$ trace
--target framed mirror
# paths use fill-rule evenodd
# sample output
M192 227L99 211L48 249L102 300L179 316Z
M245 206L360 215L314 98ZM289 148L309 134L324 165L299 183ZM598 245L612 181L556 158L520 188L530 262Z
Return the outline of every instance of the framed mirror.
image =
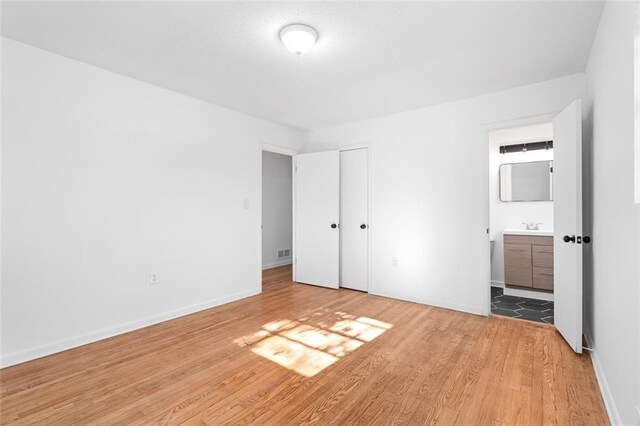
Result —
M500 200L504 202L547 201L553 201L552 185L553 161L537 161L530 162L502 164L499 169Z

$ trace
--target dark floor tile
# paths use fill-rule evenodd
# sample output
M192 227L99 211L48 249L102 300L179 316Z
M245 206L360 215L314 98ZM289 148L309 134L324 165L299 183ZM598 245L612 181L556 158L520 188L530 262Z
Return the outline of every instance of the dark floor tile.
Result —
M521 296L519 302L527 303L531 305L540 306L547 306L551 302L543 300L534 299L522 297Z
M549 317L549 315L545 313L539 311L527 309L522 309L516 312L521 315L522 318L530 320L540 321L544 318Z
M498 308L502 309L515 310L513 311L522 309L522 307L515 303L506 302L504 301L498 300L493 302L493 306L494 305Z
M521 302L516 302L517 305L523 308L532 310L541 311L542 311L546 309L551 309L545 305L535 304L531 303L528 301L519 301Z
M513 296L503 295L500 300L506 302L512 303L516 303L522 300L522 298L515 296Z
M503 295L503 288L495 287L491 287L491 312L494 314L524 319L552 324L554 323L554 305L553 301L547 301L522 297Z
M511 310L499 309L500 308L493 310L492 311L493 314L515 318L519 318L521 316L516 312Z

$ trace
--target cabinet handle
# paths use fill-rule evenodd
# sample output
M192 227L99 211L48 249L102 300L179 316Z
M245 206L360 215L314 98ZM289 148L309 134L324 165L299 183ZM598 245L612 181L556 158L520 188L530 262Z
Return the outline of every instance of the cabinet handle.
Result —
M523 248L518 249L514 248L509 248L510 251L525 251L525 249Z
M553 273L539 272L540 276L541 275L553 276Z

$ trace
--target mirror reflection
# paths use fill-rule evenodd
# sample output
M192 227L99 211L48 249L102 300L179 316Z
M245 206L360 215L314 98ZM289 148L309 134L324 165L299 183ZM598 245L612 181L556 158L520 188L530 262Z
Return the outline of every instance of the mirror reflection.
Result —
M539 161L537 162L531 162L504 164L501 165L499 171L500 179L500 200L505 202L528 201L549 201L553 200L552 187L552 161Z

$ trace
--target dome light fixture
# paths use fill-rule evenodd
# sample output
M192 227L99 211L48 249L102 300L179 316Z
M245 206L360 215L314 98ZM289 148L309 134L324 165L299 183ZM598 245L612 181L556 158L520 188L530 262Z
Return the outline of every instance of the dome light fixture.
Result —
M300 55L310 50L317 40L318 35L315 29L307 25L301 24L290 24L281 29L280 34L280 38L285 47L291 52L297 55Z

